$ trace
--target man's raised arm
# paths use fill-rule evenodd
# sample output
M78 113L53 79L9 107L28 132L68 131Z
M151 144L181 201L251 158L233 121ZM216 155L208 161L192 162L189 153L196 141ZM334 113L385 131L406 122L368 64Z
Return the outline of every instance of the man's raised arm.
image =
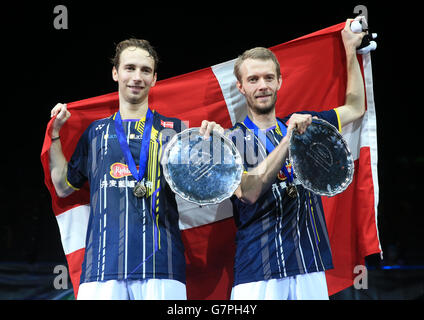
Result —
M60 130L64 123L68 120L71 115L67 108L66 104L57 104L51 111L51 118L56 117L53 123L52 130L52 141L51 146L49 151L50 163L50 171L53 184L55 188L56 192L59 197L66 197L72 193L74 189L68 185L66 177L67 177L67 166L68 164L62 150L60 139Z

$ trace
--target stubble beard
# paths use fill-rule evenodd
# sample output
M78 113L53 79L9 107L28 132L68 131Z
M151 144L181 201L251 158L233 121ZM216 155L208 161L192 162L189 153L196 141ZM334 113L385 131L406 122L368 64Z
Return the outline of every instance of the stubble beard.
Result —
M276 99L277 98L276 95L274 95L272 100L268 105L262 106L261 106L257 104L252 101L248 101L248 104L251 110L256 114L261 115L265 115L270 113L275 109Z

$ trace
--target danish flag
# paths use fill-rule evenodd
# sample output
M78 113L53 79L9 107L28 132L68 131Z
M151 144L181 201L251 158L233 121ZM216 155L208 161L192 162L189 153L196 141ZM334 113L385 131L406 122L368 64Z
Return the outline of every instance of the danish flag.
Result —
M376 118L374 102L370 53L358 57L363 73L366 90L366 112L362 118L342 128L342 133L348 144L355 161L355 173L352 183L346 191L332 198L322 197L333 258L334 269L326 272L329 294L333 294L352 285L355 277L354 269L356 265L364 265L364 256L381 252L377 228L377 215L378 195ZM279 118L291 113L302 110L324 111L344 104L346 88L346 57L340 33L346 23L336 25L270 48L280 61L283 80L283 85L278 94L276 113ZM189 299L229 299L233 276L234 241L236 229L232 216L232 204L228 200L218 205L199 207L178 198L180 217L179 222L186 253L187 269L187 294ZM149 104L162 114L189 122L192 127L200 126L202 119L212 120L227 128L244 119L246 112L245 98L238 92L233 72L235 59L177 77L160 81L150 91ZM77 295L84 251L89 212L89 199L88 188L84 188L63 199L57 197L51 180L49 166L49 150L51 143L51 120L48 124L41 155L45 176L45 182L51 194L53 210L57 220L74 290ZM119 93L115 92L67 104L72 115L61 131L61 142L65 157L69 160L74 150L79 137L92 121L108 116L117 111ZM174 123L162 121L162 127L172 128Z
M173 129L174 125L175 124L171 121L165 121L161 120L161 126L165 128L169 128Z

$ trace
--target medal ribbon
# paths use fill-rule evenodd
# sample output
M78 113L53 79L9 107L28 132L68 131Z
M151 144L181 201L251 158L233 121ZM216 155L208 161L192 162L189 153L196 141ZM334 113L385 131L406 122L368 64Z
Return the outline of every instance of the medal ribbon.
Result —
M153 114L151 110L147 108L146 118L143 133L140 154L139 167L138 171L134 160L129 147L123 128L121 116L119 110L115 117L115 128L117 136L121 149L123 153L129 169L134 178L139 182L142 180L147 166L148 156L149 152L150 140L151 131L153 123Z
M256 137L257 137L259 141L260 139L258 134L261 129L258 128L248 116L247 115L245 119L243 122L244 125L254 133ZM283 165L281 170L283 171L288 180L290 184L293 183L294 178L293 175L293 168L291 168L290 173L288 170L286 166L287 165ZM272 152L275 148L275 146L271 139L266 134L266 142L264 143L268 154ZM287 129L277 118L276 120L279 127L283 137L287 134ZM274 127L271 127L269 130Z
M149 152L151 131L153 123L153 112L148 108L147 110L140 151L139 170L137 171L136 165L128 144L123 127L120 112L118 111L115 117L115 128L118 140L129 169L134 178L139 182L143 179L147 165ZM151 213L154 226L154 233L155 251L137 266L130 274L130 275L137 271L141 266L155 254L158 249L158 228L155 221L156 213L156 198L160 188L160 186L153 194L152 208Z

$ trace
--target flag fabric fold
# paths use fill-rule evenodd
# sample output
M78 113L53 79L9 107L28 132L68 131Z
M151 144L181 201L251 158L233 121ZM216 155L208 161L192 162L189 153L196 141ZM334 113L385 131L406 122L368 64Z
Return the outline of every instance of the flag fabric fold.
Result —
M323 197L323 201L335 269L326 272L329 294L333 294L353 284L355 265L363 265L365 256L381 252L377 228L378 183L377 176L377 148L376 123L370 55L358 56L363 74L366 90L366 111L364 117L343 128L342 133L354 157L355 171L353 182L345 192L332 198ZM327 110L344 104L346 85L346 58L340 33L345 23L341 23L270 48L280 60L283 84L278 94L276 110L279 117L301 110ZM232 206L229 199L218 205L199 207L177 197L183 241L185 246L187 266L187 295L189 299L228 299L231 291L236 228L232 218ZM204 119L212 120L228 128L245 117L246 109L244 97L238 92L233 71L234 59L208 68L160 81L151 90L149 97L149 107L169 117L176 117L184 121L191 127L199 126ZM84 255L86 234L89 212L89 190L87 185L65 198L57 197L51 180L49 166L49 150L51 143L51 120L47 126L41 157L45 178L45 183L51 194L53 211L57 220L75 294L77 295L82 262ZM109 116L118 109L118 92L69 103L68 108L72 115L60 132L63 152L67 160L71 157L80 136L92 121Z

